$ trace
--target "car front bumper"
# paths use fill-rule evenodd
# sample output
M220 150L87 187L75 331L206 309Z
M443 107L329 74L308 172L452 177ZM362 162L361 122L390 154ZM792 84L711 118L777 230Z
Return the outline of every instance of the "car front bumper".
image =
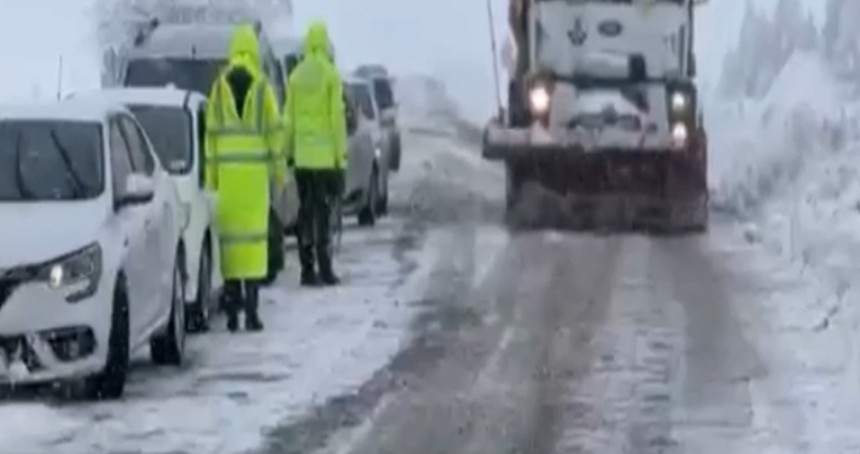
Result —
M109 333L112 302L112 289L106 289L104 283L94 295L75 303L69 303L59 294L52 291L44 283L18 283L0 307L0 384L20 384L49 382L57 380L82 378L97 372L103 367L106 358L107 340Z

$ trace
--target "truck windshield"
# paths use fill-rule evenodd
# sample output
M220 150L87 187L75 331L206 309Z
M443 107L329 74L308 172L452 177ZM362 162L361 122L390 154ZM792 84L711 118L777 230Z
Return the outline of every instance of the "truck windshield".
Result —
M94 122L55 120L0 120L0 201L37 201L82 200L98 197L104 190L104 175L101 124Z
M135 59L129 62L124 85L130 87L163 87L171 83L175 84L179 88L199 92L207 96L219 72L226 63L223 59L210 60L169 59Z
M133 105L129 108L134 114L149 137L156 153L170 174L186 174L190 171L193 164L194 156L192 150L192 128L190 114L184 109L177 107L170 107Z

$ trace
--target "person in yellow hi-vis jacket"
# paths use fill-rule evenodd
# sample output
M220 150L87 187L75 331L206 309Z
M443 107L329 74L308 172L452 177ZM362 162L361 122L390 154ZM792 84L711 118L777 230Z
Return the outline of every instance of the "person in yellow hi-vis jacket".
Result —
M264 328L258 313L258 283L267 275L268 255L267 243L269 222L270 190L281 190L286 183L286 159L284 154L283 131L276 95L261 66L258 40L252 25L238 25L234 32L230 48L229 62L221 72L211 88L206 116L207 134L205 181L206 187L217 194L217 224L221 254L221 267L224 278L228 329L232 332L238 330L238 313L244 308L246 330L259 331Z
M305 38L303 58L289 77L284 117L286 125L287 154L294 163L296 180L300 200L298 241L301 266L301 283L306 286L323 285L338 285L339 279L332 268L331 253L330 217L333 197L339 197L343 186L344 172L347 167L347 134L342 80L332 60L331 45L326 26L321 20L310 25ZM319 268L319 274L315 271L314 254Z

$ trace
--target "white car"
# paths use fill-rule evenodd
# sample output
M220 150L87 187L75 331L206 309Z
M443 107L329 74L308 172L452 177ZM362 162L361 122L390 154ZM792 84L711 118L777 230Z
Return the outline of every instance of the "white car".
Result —
M180 234L180 207L175 185L164 171L146 135L129 110L119 105L67 102L48 105L0 108L0 383L36 383L83 379L85 394L91 398L118 398L123 394L130 356L148 344L155 363L180 365L183 360L185 342L183 280L184 248Z
M90 93L72 95L76 99L91 97L101 98L124 105L133 113L148 135L158 156L177 187L182 205L183 240L186 250L184 268L188 274L185 290L186 304L186 329L191 332L208 331L210 312L216 308L218 290L222 288L223 281L220 269L220 249L217 244L216 208L214 195L204 188L204 144L206 105L206 96L195 92L173 88L113 88Z

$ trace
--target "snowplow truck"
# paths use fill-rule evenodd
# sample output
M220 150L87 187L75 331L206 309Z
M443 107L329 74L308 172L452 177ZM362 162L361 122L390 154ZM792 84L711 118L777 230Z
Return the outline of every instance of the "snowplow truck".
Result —
M508 88L508 106L483 130L483 158L506 163L506 205L508 222L517 227L556 227L595 230L638 230L671 232L704 232L708 225L707 139L694 78L696 65L693 47L695 8L708 0L511 0L509 22L515 55Z

